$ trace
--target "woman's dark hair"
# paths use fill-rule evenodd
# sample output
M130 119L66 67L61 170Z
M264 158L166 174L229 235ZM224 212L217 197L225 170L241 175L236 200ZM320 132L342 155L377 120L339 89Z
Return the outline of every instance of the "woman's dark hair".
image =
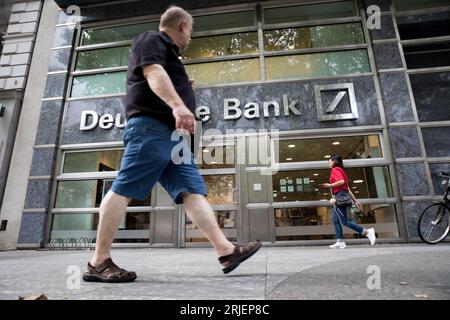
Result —
M342 158L339 154L335 154L330 157L330 161L331 159L333 163L333 167L339 167L343 169L344 169L344 167Z

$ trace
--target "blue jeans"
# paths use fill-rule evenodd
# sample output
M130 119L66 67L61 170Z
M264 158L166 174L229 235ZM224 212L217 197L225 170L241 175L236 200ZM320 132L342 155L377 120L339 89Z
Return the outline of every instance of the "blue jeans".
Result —
M335 228L336 236L337 240L343 240L344 238L342 225L347 227L357 232L361 235L364 235L364 228L357 224L351 220L349 220L347 216L348 210L349 207L341 207L335 206L333 212L333 223Z

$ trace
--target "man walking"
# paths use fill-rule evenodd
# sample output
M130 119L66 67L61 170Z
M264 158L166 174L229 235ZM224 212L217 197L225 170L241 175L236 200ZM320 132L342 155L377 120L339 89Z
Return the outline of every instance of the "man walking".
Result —
M218 226L212 209L205 197L207 193L205 185L194 162L194 155L190 154L190 163L175 164L171 158L172 150L180 142L170 140L174 129L195 133L195 99L192 87L183 65L179 59L179 50L183 50L190 44L193 27L193 17L180 7L172 6L162 15L160 23L160 32L146 32L137 36L133 41L132 52L129 59L125 105L128 122L123 135L125 150L119 174L101 204L95 252L83 276L84 281L109 282L128 282L136 280L136 273L118 267L111 259L110 251L115 234L124 216L127 207L131 199L142 200L146 198L156 182L160 182L177 204L183 203L188 216L199 228L213 245L223 267L223 272L228 273L259 250L261 243L256 241L243 246L235 245L228 241Z

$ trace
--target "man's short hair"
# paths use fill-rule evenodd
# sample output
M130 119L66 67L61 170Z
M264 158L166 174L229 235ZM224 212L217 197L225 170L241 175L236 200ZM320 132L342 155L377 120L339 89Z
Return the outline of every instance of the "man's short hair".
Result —
M160 22L160 29L170 28L171 29L177 28L180 23L184 21L188 21L192 23L193 23L193 19L191 15L186 11L182 8L177 6L171 6L165 11L161 17Z

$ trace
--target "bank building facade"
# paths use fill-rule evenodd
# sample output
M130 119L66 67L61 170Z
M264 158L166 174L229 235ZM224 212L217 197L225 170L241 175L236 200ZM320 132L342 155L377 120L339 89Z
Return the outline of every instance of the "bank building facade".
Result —
M45 0L41 1L6 1L2 6L2 48L0 64L0 204L0 249L9 249L94 242L100 203L118 172L123 152L122 133L125 122L123 103L128 58L133 37L142 32L158 29L160 15L171 4L181 5L193 15L195 22L191 45L180 56L196 86L197 116L201 121L200 147L195 152L218 223L228 238L239 243L258 239L269 245L330 244L335 237L329 191L320 187L329 177L327 161L332 154L342 154L353 193L364 206L364 213L351 209L353 219L367 228L374 227L380 243L417 241L417 219L422 210L443 195L438 176L439 171L450 171L450 0L245 1L224 0L196 1L125 1ZM187 217L182 206L176 205L160 185L156 185L145 201L131 201L115 240L114 246L177 247L205 246L209 243ZM346 241L357 243L367 242L349 230L345 230Z

